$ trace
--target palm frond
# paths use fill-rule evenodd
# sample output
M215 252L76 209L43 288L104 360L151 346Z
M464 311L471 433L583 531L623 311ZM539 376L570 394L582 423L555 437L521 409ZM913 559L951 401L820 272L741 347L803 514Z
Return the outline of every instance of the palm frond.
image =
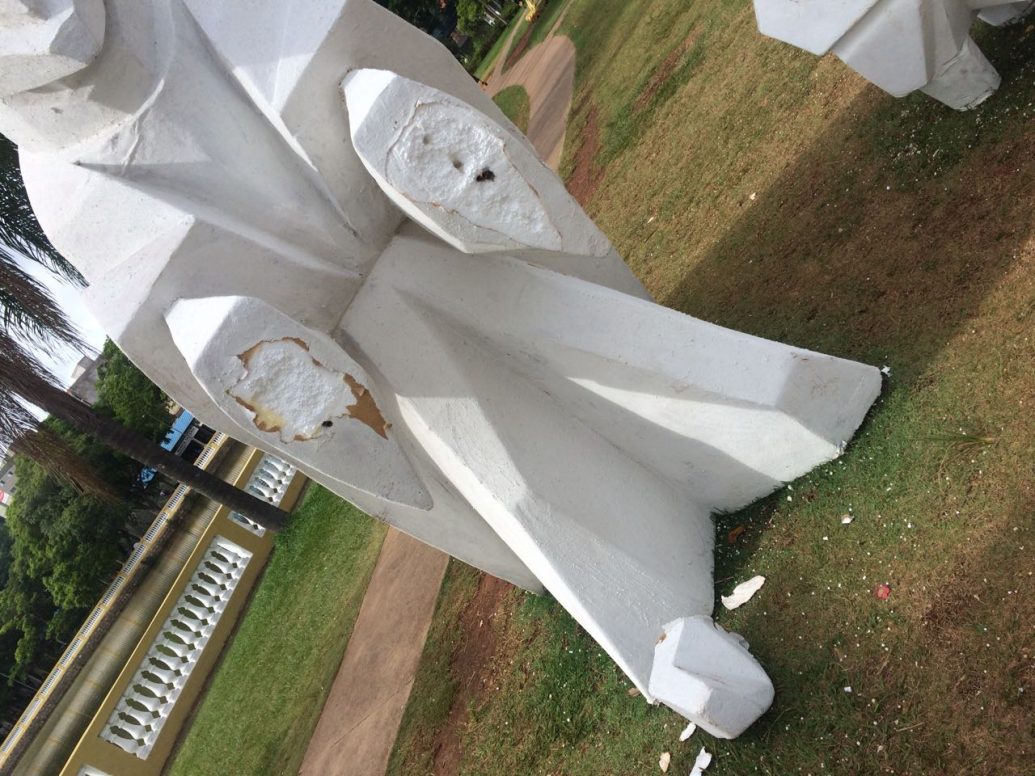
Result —
M42 265L77 286L86 285L82 275L53 246L40 225L32 209L20 171L17 148L10 140L0 135L0 244Z
M0 325L6 331L19 334L36 345L45 346L58 341L80 350L87 349L78 330L52 298L48 289L19 266L9 252L0 245Z

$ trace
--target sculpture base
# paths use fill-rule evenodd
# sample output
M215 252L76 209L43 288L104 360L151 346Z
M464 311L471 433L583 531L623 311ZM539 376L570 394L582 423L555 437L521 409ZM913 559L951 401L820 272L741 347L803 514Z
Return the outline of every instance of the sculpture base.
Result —
M774 699L774 689L771 681L747 648L746 642L736 634L728 633L706 616L693 616L674 621L665 626L663 637L656 646L649 686L650 695L716 737L731 739L739 735L768 709Z
M971 38L967 38L958 54L945 65L937 76L921 90L926 94L948 106L957 110L968 110L976 107L993 94L1000 86L1001 78L997 72Z

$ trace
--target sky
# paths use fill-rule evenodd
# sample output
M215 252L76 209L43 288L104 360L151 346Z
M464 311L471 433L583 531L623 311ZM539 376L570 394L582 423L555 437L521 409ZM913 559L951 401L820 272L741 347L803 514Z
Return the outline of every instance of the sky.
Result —
M105 337L103 330L84 305L81 294L81 290L63 281L35 262L21 260L18 265L48 288L59 306L79 329L85 342L99 352L104 343ZM33 349L45 366L49 366L64 387L70 384L73 368L84 354L67 347L59 347L50 352L37 348Z

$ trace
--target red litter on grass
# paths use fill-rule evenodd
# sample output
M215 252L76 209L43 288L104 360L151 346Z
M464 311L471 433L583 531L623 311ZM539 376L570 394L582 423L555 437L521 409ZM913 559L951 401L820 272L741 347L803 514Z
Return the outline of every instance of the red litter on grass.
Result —
M890 596L891 592L891 588L887 583L882 583L874 587L873 592L874 597L880 600L887 600Z

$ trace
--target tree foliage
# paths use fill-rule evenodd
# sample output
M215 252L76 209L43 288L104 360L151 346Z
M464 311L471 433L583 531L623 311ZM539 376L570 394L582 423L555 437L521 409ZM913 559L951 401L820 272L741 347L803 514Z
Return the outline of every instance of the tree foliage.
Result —
M102 351L103 364L99 369L97 389L99 399L98 408L110 410L113 417L142 436L156 442L162 441L169 430L171 419L168 409L170 400L168 396L131 362L111 340L107 340Z
M456 6L457 16L457 25L460 30L469 35L474 33L481 24L484 11L484 0L457 0Z
M17 678L24 677L41 655L56 648L54 643L68 639L108 584L127 549L126 524L130 510L128 502L102 500L76 488L66 480L58 479L29 457L16 456L15 467L18 486L8 510L5 531L7 545L0 544L0 573L7 574L0 595L0 634L13 633L18 635L9 673ZM112 483L114 490L127 491L136 466L55 419L45 423Z
M375 0L381 5L415 26L440 40L445 40L456 27L457 19L456 0Z

